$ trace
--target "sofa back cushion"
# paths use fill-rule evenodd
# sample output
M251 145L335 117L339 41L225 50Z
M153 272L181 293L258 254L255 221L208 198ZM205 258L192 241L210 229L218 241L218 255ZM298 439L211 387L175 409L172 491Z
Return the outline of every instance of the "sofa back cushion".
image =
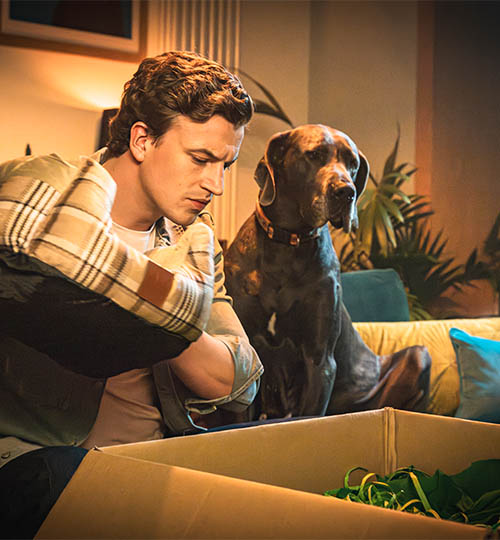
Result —
M400 276L393 268L383 269L362 270L342 273L341 278L343 301L350 315L353 322L384 322L409 321L410 317L407 296Z

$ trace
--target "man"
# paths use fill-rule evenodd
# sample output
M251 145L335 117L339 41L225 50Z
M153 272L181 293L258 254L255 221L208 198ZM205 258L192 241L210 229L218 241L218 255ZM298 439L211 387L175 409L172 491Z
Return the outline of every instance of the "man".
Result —
M196 335L166 351L161 361L153 362L146 352L148 327L135 318L125 321L134 328L141 324L136 340L141 338L145 353L128 360L128 348L123 348L123 362L120 366L120 354L113 353L111 377L93 378L66 370L43 353L58 348L13 329L0 343L0 366L5 374L0 393L0 459L7 464L0 468L3 537L33 536L89 447L148 440L202 430L192 419L221 407L236 411L245 409L255 397L262 366L232 308L230 298L225 294L221 248L206 231L211 219L204 209L214 195L222 195L224 171L236 160L253 107L250 98L237 79L218 64L189 52L173 52L144 60L125 87L119 112L111 124L109 145L78 168L53 155L3 166L4 186L15 172L25 182L28 170L39 168L35 176L54 184L54 178L63 185L57 204L40 218L42 225L18 244L26 247L33 235L50 231L38 243L42 248L55 238L72 250L67 228L77 210L84 208L88 219L128 261L142 260L141 251L162 261L163 246L178 242L187 263L180 269L194 278L188 287L203 285L189 297L213 298L205 326L196 312ZM52 274L54 266L71 281L71 294L108 294L109 287L80 291L86 282L71 274L73 265L59 260L60 245L53 248L58 265L43 257L43 251L25 251L36 256L29 262L41 266L45 277L57 279L57 287L66 286L68 280ZM136 293L147 301L146 321L164 305L156 301L160 287L143 282ZM108 188L111 177L116 188L107 231L106 200L98 194ZM84 266L94 254L95 248L78 253ZM104 217L94 224L93 196ZM166 271L154 264L153 275L162 280ZM84 312L91 300L79 303L79 313ZM198 252L208 253L210 260L198 258ZM151 261L146 259L146 276L150 273ZM118 308L106 301L105 310ZM99 302L96 313L101 317L103 308ZM127 286L133 277L125 276L124 282ZM22 366L12 372L10 365ZM175 324L168 328L175 334ZM53 224L62 221L60 229Z

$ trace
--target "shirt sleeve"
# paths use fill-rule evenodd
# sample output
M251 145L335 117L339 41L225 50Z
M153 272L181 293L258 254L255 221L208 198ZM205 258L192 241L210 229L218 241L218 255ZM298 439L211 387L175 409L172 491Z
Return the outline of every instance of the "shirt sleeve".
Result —
M215 240L214 253L214 296L210 318L205 331L225 344L231 353L235 369L234 383L230 394L217 399L207 400L191 397L185 400L185 409L203 414L211 412L220 407L236 412L244 411L253 401L259 388L260 378L264 369L256 352L250 343L247 335L232 306L232 299L227 293L224 283L224 264L222 248L217 240ZM199 218L213 229L213 222L209 212L203 212Z

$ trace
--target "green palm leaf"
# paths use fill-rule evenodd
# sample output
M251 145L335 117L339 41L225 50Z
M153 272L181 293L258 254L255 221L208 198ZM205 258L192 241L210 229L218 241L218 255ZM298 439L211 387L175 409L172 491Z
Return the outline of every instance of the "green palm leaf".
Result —
M389 198L380 195L379 199L380 205L384 207L388 214L392 215L395 219L401 223L403 223L404 219L399 207L394 201ZM392 229L392 224L391 227Z
M252 81L262 92L269 101L269 103L256 99L254 99L255 108L256 112L272 116L282 120L288 124L291 128L295 127L274 96L265 86L250 75L237 67L234 71L235 71Z
M398 123L398 133L396 141L393 149L391 153L388 157L385 163L382 176L385 177L391 173L395 170L395 164L397 156L399 146L400 136L400 128Z

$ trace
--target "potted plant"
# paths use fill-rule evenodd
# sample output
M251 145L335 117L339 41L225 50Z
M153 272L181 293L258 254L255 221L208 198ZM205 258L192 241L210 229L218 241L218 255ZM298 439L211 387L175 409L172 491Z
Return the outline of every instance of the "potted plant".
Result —
M344 238L340 232L332 232L333 241L344 245L338 250L342 271L350 271L362 268L394 268L400 276L407 292L411 320L426 319L444 316L436 309L437 301L451 288L460 289L477 279L488 279L498 295L500 284L500 214L483 246L482 259L478 260L477 250L473 251L464 265L455 263L454 258L445 254L447 242L442 230L433 236L427 220L433 213L428 198L422 195L405 193L402 188L417 170L406 163L396 164L400 136L399 132L393 149L385 163L382 175L379 179L370 173L371 185L364 191L358 203L359 228ZM448 306L454 302L447 298Z

